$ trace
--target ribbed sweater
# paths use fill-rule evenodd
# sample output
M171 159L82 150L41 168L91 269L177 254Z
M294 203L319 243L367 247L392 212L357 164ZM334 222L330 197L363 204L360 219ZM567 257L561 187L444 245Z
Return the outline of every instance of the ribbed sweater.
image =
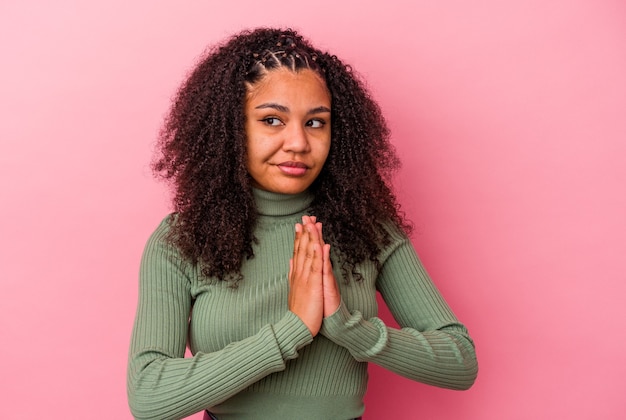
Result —
M392 244L384 249L379 258L382 265L379 273L371 262L357 265L364 279L345 281L340 270L334 271L343 301L334 314L324 319L320 333L313 338L304 323L288 309L288 266L293 252L294 226L307 211L314 197L307 193L290 196L254 190L259 217L255 233L254 258L245 261L242 267L243 278L235 289L229 282L203 278L198 267L186 262L177 249L166 241L171 214L158 227L147 242L140 266L139 300L130 348L128 372L128 396L132 414L138 419L177 419L208 409L221 420L237 419L344 420L359 417L364 411L363 399L367 384L367 363L372 362L408 378L432 385L454 389L467 389L475 380L477 369L474 347L466 329L456 318L428 276L407 237L400 233L392 233ZM377 315L376 291L379 291L401 329L387 327ZM194 357L184 357L187 344Z

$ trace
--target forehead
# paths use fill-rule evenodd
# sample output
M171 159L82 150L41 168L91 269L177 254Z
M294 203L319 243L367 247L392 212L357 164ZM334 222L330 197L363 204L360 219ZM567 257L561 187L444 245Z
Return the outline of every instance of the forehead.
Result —
M282 67L268 71L257 83L247 85L246 102L253 101L267 97L275 100L301 97L306 95L312 100L330 102L330 94L325 82L317 72L309 69L302 69L294 71L285 67Z

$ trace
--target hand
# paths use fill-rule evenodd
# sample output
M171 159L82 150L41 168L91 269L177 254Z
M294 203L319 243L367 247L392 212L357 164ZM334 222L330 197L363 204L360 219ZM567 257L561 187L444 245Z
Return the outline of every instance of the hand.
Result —
M313 336L316 336L320 329L324 310L323 269L324 265L323 254L323 247L319 231L314 222L306 215L302 224L295 224L294 254L290 261L289 276L289 290L288 301L289 309L303 321Z
M295 225L294 256L290 261L289 280L290 287L288 300L290 310L299 316L314 336L318 333L321 325L322 318L332 315L340 305L341 299L340 294L332 268L330 257L330 245L324 242L323 237L322 224L317 221L315 216L303 216L303 223Z

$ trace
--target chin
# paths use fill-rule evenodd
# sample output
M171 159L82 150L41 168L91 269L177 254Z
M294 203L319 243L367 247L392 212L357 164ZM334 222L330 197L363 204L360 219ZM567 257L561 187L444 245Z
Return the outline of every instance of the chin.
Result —
M275 189L271 191L281 194L290 195L294 195L299 194L305 191L306 191L307 188L282 188L278 189Z
M268 186L268 188L260 187L263 189L265 189L271 192L279 193L280 194L293 195L301 193L305 191L310 187L310 183L299 183L296 185L278 185Z

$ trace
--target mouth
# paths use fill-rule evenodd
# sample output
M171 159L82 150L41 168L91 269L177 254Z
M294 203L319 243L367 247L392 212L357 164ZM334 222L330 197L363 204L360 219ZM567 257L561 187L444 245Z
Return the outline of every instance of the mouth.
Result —
M302 176L306 173L309 168L307 165L301 162L287 161L281 163L277 165L278 167L284 174L292 176Z

